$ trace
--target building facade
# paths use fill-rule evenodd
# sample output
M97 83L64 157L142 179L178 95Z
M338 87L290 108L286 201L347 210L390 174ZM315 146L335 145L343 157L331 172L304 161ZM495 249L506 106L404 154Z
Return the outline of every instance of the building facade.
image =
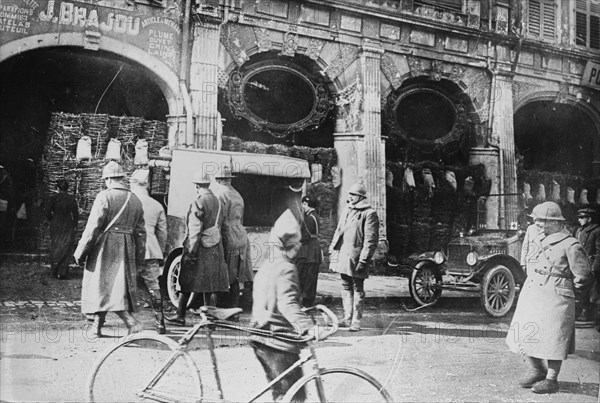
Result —
M170 148L223 149L225 138L291 146L334 148L337 156L335 188L337 211L345 205L344 191L357 180L363 180L381 220L381 250L388 250L391 233L401 233L409 226L390 194L411 186L411 175L418 176L415 186L432 190L431 167L439 167L448 183L460 191L469 188L469 177L484 188L474 208L482 211L471 226L491 228L516 228L525 194L547 199L580 202L585 189L592 203L599 194L600 156L600 4L595 0L428 0L244 1L106 1L14 0L2 2L0 67L3 77L23 69L21 65L72 51L79 57L57 56L60 62L81 63L80 69L94 69L126 74L125 92L108 91L115 101L105 105L99 102L107 82L86 92L82 83L74 84L87 111L73 107L68 112L99 112L137 115L168 122ZM1 124L16 134L24 125L4 115ZM463 168L477 165L486 169L453 180ZM58 71L48 78L57 82L52 91L67 79ZM18 118L27 123L34 113L18 113ZM31 94L19 84L11 88L16 93ZM429 230L444 219L428 219ZM94 81L73 69L80 81ZM436 200L431 192L425 199ZM24 94L19 104L27 104Z

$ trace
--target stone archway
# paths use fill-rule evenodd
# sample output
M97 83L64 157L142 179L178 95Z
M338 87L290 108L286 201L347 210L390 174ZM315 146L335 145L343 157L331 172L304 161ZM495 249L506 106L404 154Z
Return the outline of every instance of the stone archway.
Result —
M128 60L148 70L154 78L154 82L161 88L167 102L170 115L177 115L182 113L183 109L179 87L179 80L176 74L162 62L135 46L107 37L103 37L98 49ZM63 33L59 35L49 33L30 36L4 44L0 53L0 63L12 57L25 52L48 48L64 48L73 47L81 49L81 44L85 42L85 35L81 33Z

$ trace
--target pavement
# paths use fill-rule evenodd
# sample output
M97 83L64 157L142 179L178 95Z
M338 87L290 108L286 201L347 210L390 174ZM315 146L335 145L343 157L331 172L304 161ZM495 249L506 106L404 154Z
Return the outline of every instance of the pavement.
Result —
M410 297L408 286L408 279L402 277L386 276L370 276L364 284L367 301L375 303L377 299L400 298L405 298ZM338 273L320 273L317 288L317 296L327 300L340 298L341 294L341 281ZM0 301L0 307L11 308L16 308L33 307L40 308L44 307L55 308L79 308L81 301L77 300L73 301L57 300L59 301L37 300L30 300L6 301ZM443 297L465 297L464 293L452 291L444 291Z

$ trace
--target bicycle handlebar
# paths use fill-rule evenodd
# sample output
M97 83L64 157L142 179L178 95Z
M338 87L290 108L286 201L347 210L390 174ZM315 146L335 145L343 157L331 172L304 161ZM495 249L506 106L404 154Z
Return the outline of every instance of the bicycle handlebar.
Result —
M304 312L316 311L320 312L325 322L325 326L321 325L316 325L310 329L308 334L304 335L298 335L298 333L284 332L275 332L268 330L244 326L237 323L219 319L206 314L204 310L201 315L206 325L213 324L220 327L244 331L253 334L265 337L272 337L284 341L296 343L305 343L313 340L318 341L322 341L337 332L338 328L338 321L337 317L330 309L323 305L315 305L315 306L301 309Z

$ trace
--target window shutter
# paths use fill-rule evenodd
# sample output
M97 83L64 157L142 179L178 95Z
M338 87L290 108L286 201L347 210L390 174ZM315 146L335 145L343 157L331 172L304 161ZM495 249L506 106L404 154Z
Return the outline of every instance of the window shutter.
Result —
M529 0L528 19L528 32L530 37L537 39L554 41L556 38L556 9L554 0Z
M534 37L539 38L541 30L541 8L540 1L534 0L529 0L528 21L528 26L529 34Z
M600 49L600 5L592 1L584 0L576 0L575 5L575 44L596 49Z
M554 1L549 1L542 2L543 28L543 38L550 40L556 40L556 10L555 6Z

